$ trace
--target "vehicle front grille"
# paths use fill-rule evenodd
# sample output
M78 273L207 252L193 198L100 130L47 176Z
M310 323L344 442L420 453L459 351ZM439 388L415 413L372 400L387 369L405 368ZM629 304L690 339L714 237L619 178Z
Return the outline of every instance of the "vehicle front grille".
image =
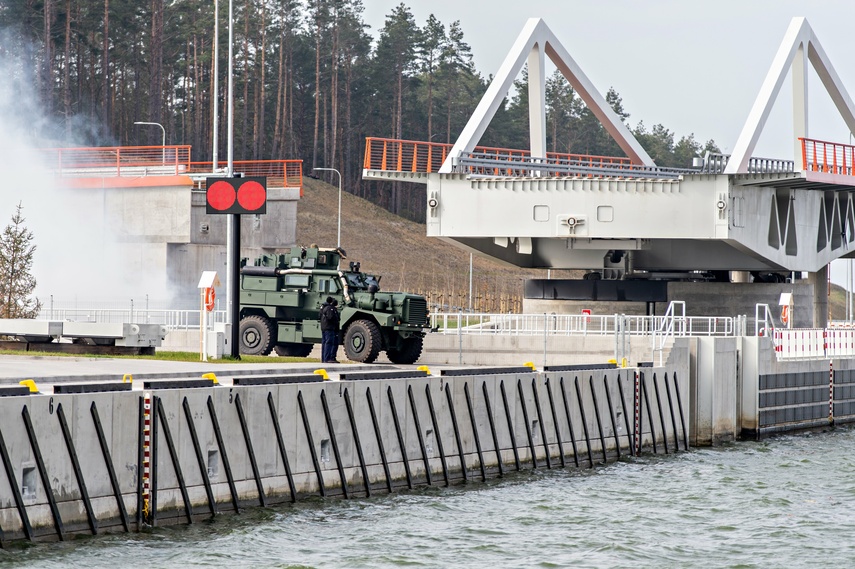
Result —
M416 298L411 298L407 299L408 308L407 313L407 323L413 325L421 325L427 323L427 304L426 299L418 297Z

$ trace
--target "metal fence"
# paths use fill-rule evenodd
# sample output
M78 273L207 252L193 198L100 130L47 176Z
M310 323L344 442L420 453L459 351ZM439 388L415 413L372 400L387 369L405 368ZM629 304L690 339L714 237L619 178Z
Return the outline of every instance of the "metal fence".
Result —
M88 301L84 300L54 300L52 296L40 299L42 307L38 316L39 320L108 323L123 323L156 324L165 326L170 330L185 330L200 329L200 308L173 308L174 302L167 300L150 300L146 297L141 299ZM226 310L219 310L220 304L218 300L216 309L208 317L209 326L225 322Z
M650 337L654 354L659 353L660 360L673 338L705 336L730 337L747 335L750 322L745 316L729 317L715 317L685 316L685 303L673 301L664 316L559 314L555 313L523 314L437 312L430 315L431 328L438 334L500 336L610 336L615 338L616 354L626 351L619 346L630 336ZM38 319L56 321L157 324L165 326L170 330L198 330L200 326L200 310L196 308L168 308L169 301L130 300L89 302L76 300L56 301L52 298L44 298ZM754 320L754 335L770 337L778 359L823 359L855 356L855 329L841 326L824 329L788 329L775 327L768 306L758 304ZM226 311L217 309L208 316L209 326L226 321Z
M652 356L658 356L661 366L674 338L692 336L717 336L728 337L746 334L747 322L746 317L687 317L685 302L672 300L664 316L640 316L620 314L609 315L565 314L550 313L536 314L505 314L431 313L431 326L437 333L458 336L462 347L462 335L497 336L543 336L545 345L547 337L561 336L570 337L600 336L614 338L614 360L620 363L629 353L629 339L633 336L650 339Z
M572 336L577 335L612 335L619 331L632 335L648 336L657 331L663 332L669 330L675 336L737 336L741 328L736 325L742 321L739 317L638 316L618 314L610 315L532 314L478 314L458 312L454 313L431 313L431 327L441 334L508 335L541 335L546 332L552 335Z

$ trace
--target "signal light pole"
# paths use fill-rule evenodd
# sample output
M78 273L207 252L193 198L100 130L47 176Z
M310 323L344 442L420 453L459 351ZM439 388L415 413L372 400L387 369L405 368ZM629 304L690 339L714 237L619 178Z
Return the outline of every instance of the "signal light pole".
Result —
M240 215L234 214L229 214L227 224L226 258L227 270L227 302L226 323L231 326L228 354L235 359L240 359L239 338L239 298L238 289L240 254ZM233 61L234 57L233 42L233 0L229 0L228 23L228 59L227 152L227 170L226 175L230 178L234 176L233 150L234 135L233 114Z

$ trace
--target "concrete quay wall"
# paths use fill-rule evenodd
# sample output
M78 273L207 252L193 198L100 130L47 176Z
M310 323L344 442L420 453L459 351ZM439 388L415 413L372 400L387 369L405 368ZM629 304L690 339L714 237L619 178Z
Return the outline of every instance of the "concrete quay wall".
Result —
M369 379L268 385L138 390L121 392L15 396L0 397L0 543L17 539L64 539L75 533L135 531L144 527L186 522L252 506L294 501L309 496L363 496L423 486L483 480L517 470L536 468L591 467L634 453L671 453L686 449L690 405L688 377L674 368L655 368L493 373L483 370L464 375Z
M780 433L828 428L837 425L855 422L855 359L836 358L791 360L778 358L770 337L740 337L724 338L706 337L677 339L670 353L688 351L691 404L690 445L695 446L714 446L737 439L756 439Z

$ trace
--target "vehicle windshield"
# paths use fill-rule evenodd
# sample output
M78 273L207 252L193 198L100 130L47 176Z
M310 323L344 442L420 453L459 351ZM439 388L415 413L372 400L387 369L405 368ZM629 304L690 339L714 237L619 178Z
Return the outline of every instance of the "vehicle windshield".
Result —
M372 285L376 286L379 291L379 278L369 274L352 272L347 272L343 274L347 280L349 288L356 290L367 290Z

